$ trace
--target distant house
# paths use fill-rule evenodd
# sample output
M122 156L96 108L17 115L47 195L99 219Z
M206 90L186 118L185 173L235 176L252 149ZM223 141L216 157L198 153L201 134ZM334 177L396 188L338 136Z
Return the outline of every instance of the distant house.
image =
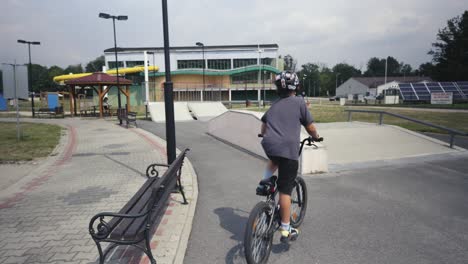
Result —
M427 77L412 76L402 77L387 76L386 84L385 81L385 77L353 77L349 79L338 87L336 91L336 97L346 97L350 94L357 94L366 95L370 94L375 95L382 93L382 90L392 86L391 84L406 83L410 83L425 82L423 81L430 82L433 80L431 78Z

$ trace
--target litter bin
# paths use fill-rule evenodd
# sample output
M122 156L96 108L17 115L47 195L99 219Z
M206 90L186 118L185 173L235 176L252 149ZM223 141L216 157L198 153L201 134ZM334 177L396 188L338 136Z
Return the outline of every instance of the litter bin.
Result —
M251 101L250 100L246 100L246 107L250 107L251 105Z

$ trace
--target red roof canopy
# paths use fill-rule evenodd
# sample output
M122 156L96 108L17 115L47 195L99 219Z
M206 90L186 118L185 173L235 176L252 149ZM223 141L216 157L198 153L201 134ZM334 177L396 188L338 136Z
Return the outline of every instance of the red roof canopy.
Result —
M113 85L117 85L117 78L116 76L112 76L105 73L99 72L90 75L79 78L66 81L65 80L65 84L78 86L81 85L109 85L109 86ZM131 85L133 81L123 78L118 78L119 84L122 85Z

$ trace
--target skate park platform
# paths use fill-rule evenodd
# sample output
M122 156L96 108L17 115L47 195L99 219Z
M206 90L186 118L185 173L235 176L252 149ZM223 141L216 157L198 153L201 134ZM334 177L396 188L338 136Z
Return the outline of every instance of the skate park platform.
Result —
M165 104L162 102L149 102L148 107L151 118L153 122L161 123L165 122ZM176 122L185 121L192 121L194 120L188 109L187 102L175 102L174 105L174 118Z
M462 153L468 153L465 149L458 147L450 148L448 144L442 141L396 126L357 122L339 122L335 123L316 123L319 134L326 140L321 144L317 144L318 148L307 147L302 158L303 167L302 173L306 174L313 173L345 170L358 164L368 164L400 160L433 156L437 155L441 156ZM208 133L213 136L227 143L259 156L266 157L260 144L261 139L256 136L260 131L261 117L264 113L247 111L230 111L211 120L208 125ZM304 129L301 136L302 139L307 136Z
M176 122L185 121L193 121L194 119L202 121L208 121L213 118L218 116L228 111L226 107L220 102L174 102L174 118ZM165 106L163 102L150 102L148 106L152 121L159 123L165 122Z
M203 121L207 121L213 118L223 114L228 111L226 107L220 102L188 102L187 106L192 115L198 120Z

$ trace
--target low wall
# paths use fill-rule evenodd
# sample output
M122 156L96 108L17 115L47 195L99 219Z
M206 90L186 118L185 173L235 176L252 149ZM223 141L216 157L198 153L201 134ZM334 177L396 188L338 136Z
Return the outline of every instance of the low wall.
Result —
M260 143L262 139L257 136L260 132L261 124L260 118L262 114L257 112L242 111L229 111L211 120L208 125L208 133L213 136L221 140L259 156L266 158L266 156ZM328 161L326 149L323 144L317 143L318 148L305 146L302 155L302 161L301 172L304 174L327 172L328 170ZM307 134L301 132L301 139L307 137Z

